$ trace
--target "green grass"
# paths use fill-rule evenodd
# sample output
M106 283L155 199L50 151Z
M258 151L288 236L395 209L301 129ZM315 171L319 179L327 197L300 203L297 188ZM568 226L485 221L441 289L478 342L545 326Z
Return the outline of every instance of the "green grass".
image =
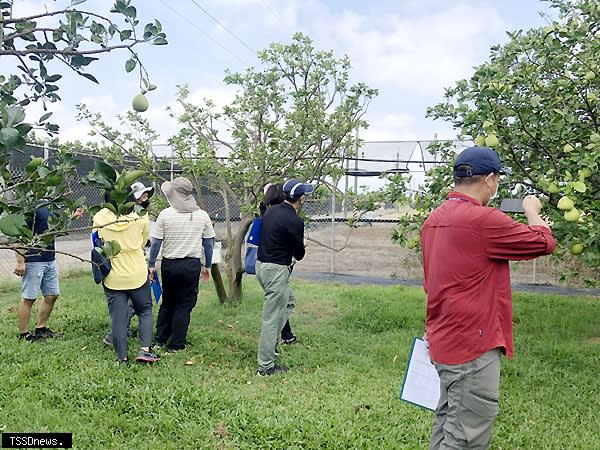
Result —
M261 293L253 277L245 280L245 301L238 307L220 307L211 288L203 286L191 322L188 349L150 366L116 367L113 351L100 342L108 326L107 309L102 290L93 283L89 274L71 276L62 280L62 293L49 325L65 332L65 339L34 344L16 341L16 315L13 308L20 295L16 284L0 285L1 326L0 345L0 430L7 432L72 432L75 448L106 449L221 449L225 448L254 449L412 449L427 448L433 414L398 400L399 390L412 337L423 333L424 297L420 288L405 287L347 286L293 282L299 305L291 323L302 343L282 349L281 362L292 367L288 374L270 378L255 377L257 341L260 327ZM515 294L516 359L503 361L501 407L491 449L600 449L600 304L599 299ZM130 340L131 358L138 344Z

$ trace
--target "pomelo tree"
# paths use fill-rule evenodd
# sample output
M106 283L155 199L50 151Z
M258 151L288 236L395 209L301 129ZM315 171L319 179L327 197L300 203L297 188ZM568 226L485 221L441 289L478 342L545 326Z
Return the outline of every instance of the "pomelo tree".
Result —
M81 6L86 0L71 0L62 8L51 10L46 9L26 17L15 16L13 12L14 0L0 0L1 29L0 34L0 55L3 72L0 76L0 231L4 236L1 248L27 247L41 245L59 235L66 234L70 218L70 211L85 204L85 198L71 199L68 178L76 177L75 168L77 162L70 152L60 152L52 163L41 158L34 158L27 165L25 174L20 178L13 178L7 168L12 154L26 143L30 132L36 128L51 133L58 133L59 125L49 122L51 113L47 112L38 118L26 120L27 107L35 103L42 104L46 111L46 104L61 101L59 93L61 79L65 70L74 72L91 82L100 83L89 70L100 56L112 51L122 51L128 54L124 70L129 73L138 67L141 93L154 88L134 48L138 44L164 45L168 42L157 19L141 28L136 9L129 0L116 0L109 13L100 13ZM126 171L118 174L108 165L99 163L95 171L85 179L90 184L111 191L111 196L123 209L127 185L140 176L142 171ZM50 231L42 236L34 236L25 224L32 216L36 208L46 204L56 213Z
M184 112L174 114L181 126L179 133L170 141L186 174L196 181L202 180L209 189L222 195L225 206L226 239L224 243L225 270L228 282L227 289L221 279L219 268L215 266L213 276L221 302L240 301L242 294L242 250L245 236L262 196L263 185L268 182L281 182L291 176L327 185L334 191L336 182L344 173L342 162L345 157L352 154L357 144L356 129L367 127L364 115L371 100L378 92L363 83L350 84L350 62L348 57L336 58L332 51L322 51L315 48L311 39L298 32L289 44L275 43L258 54L261 69L250 68L242 73L228 73L224 81L238 91L234 100L219 111L209 99L202 104L193 104L187 86L180 87L178 102ZM238 227L233 227L233 218L229 216L229 204L235 205L241 212L241 221ZM224 122L230 135L225 137L220 134L217 126Z
M600 68L598 58L600 50L600 3L593 0L578 1L550 0L551 8L557 12L557 19L548 18L548 26L508 33L510 40L505 44L492 47L489 60L477 67L471 77L457 82L445 92L444 101L428 109L427 116L451 122L459 133L459 139L472 140L478 145L487 145L497 150L506 164L513 168L513 175L507 179L502 192L504 196L523 196L530 192L540 194L546 203L545 209L562 249L578 255L589 266L600 265L600 201L597 196L600 186L599 162L600 158ZM416 214L403 220L395 235L399 243L416 245L414 238L428 212L442 201L451 184L451 165L441 165L430 171L421 193L415 198ZM437 147L443 161L453 161L455 155L445 143L439 143Z

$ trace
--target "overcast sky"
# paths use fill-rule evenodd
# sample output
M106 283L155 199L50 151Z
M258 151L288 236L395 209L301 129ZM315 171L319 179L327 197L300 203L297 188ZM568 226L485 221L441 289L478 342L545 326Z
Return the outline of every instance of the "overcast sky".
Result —
M160 141L164 143L177 128L164 109L174 102L177 84L188 83L194 98L210 97L220 105L233 98L233 92L222 83L225 69L240 71L251 65L259 66L254 51L267 47L272 41L289 42L294 31L302 31L313 39L317 48L334 50L336 56L348 55L352 63L352 79L379 89L380 94L372 103L366 117L371 126L360 136L367 140L431 140L436 132L440 138L453 138L456 133L446 124L424 119L426 108L442 100L444 89L458 79L469 77L475 66L487 60L490 46L507 41L506 31L540 26L545 23L537 11L548 10L547 3L533 0L242 0L133 0L142 23L159 18L170 45L137 47L157 90L148 94L151 108L144 114L161 134ZM139 92L137 73L126 74L123 68L127 55L114 51L89 67L101 84L97 85L72 74L66 74L61 83L62 103L50 107L55 113L54 121L61 125L61 140L86 139L87 126L75 121L75 105L83 101L94 111L100 112L109 120L130 108L131 98ZM15 0L15 16L61 8L70 2L63 0ZM79 7L106 13L110 0L89 0ZM8 71L8 59L0 62L1 74Z

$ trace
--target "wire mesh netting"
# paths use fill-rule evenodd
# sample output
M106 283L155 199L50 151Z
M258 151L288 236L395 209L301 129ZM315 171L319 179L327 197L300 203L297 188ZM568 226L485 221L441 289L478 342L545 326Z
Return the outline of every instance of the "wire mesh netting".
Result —
M413 252L393 244L391 237L393 229L400 215L407 212L392 205L383 205L378 209L362 216L360 220L351 227L346 222L353 212L348 208L343 196L325 195L315 195L308 198L303 207L303 213L307 218L306 234L311 239L306 258L298 264L298 270L322 272L331 272L406 278L421 277L420 260ZM346 160L344 164L346 173L338 186L342 192L359 191L361 185L368 190L377 190L383 182L379 175L387 173L405 173L411 177L411 186L416 189L423 178L425 172L441 162L427 149L432 141L397 141L393 142L366 142L358 149L357 156ZM90 250L89 227L91 219L86 216L72 223L72 228L79 230L57 239L57 261L62 271L71 268L89 268L89 263L76 258L88 259ZM225 200L220 194L202 187L200 193L201 203L213 221L218 239L224 240L226 233L225 217L230 216L232 230L235 234L240 224L240 209L232 199ZM77 178L68 180L73 199L85 196L89 205L102 203L103 191L81 184L81 178L95 167L93 155L78 155ZM41 156L51 160L55 155L55 149L36 146L29 146L14 152L9 168L15 180L23 176L27 162L33 157ZM0 278L18 279L13 273L15 265L14 253L9 250L0 250ZM178 165L174 162L161 175L168 180L179 175ZM456 141L455 146L457 152L469 144ZM534 273L533 277L542 282L549 281ZM532 270L525 268L526 278Z

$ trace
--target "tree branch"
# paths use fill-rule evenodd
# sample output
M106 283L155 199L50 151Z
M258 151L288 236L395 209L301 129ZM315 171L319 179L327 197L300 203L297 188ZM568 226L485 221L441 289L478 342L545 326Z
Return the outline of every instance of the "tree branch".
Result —
M131 43L104 47L100 49L79 51L75 50L53 49L38 49L40 48L24 50L0 50L0 55L25 56L32 54L45 54L75 56L89 55L93 54L106 53L118 49L130 49L137 44L146 42L142 40L136 40Z

